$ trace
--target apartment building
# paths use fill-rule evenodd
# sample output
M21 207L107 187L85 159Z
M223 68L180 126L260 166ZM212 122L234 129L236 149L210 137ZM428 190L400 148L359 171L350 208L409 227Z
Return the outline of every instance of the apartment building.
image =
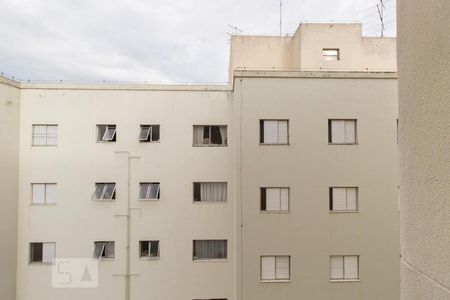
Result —
M66 84L44 84L17 82L1 78L1 135L8 135L10 141L2 151L1 163L12 176L2 174L2 189L7 191L2 212L6 243L2 243L9 255L0 262L8 274L17 273L15 286L13 275L5 285L5 299L154 299L310 299L398 299L400 282L397 162L397 96L395 39L361 37L361 24L302 24L292 37L232 36L230 59L230 85ZM91 258L98 262L98 288L52 288L53 258Z

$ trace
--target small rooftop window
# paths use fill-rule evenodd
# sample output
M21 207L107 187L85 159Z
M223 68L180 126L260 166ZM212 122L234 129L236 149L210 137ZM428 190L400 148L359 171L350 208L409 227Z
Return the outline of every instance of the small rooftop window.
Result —
M334 49L324 48L322 51L322 55L325 61L339 61L340 59L340 50L338 49Z

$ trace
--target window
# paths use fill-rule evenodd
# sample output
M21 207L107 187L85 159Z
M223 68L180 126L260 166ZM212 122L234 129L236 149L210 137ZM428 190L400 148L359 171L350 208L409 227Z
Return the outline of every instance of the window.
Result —
M55 257L55 253L56 243L50 242L38 242L36 243L30 243L30 263L52 263L52 262Z
M155 200L160 199L160 183L155 182L153 183L140 183L139 198L141 200Z
M160 136L160 125L140 125L140 129L139 140L141 142L159 142Z
M95 189L94 193L92 197L93 200L112 200L116 199L116 184L114 183L96 183L95 185Z
M356 131L356 120L329 120L328 124L329 138L329 144L357 144Z
M55 204L56 202L56 187L57 185L53 183L44 183L40 184L36 183L32 185L32 204Z
M116 125L97 125L97 141L100 142L115 142L117 134L116 133Z
M353 255L349 256L330 256L330 280L359 280L359 256Z
M331 187L329 190L329 207L330 211L358 211L358 188L354 187Z
M261 211L289 211L289 188L261 188Z
M290 256L261 256L261 281L268 280L290 280Z
M200 260L221 259L227 259L227 240L193 240L193 260Z
M288 144L288 120L260 120L260 144Z
M140 256L138 257L143 258L159 258L159 241L155 240L151 241L139 241Z
M195 146L210 145L223 146L227 146L227 126L202 126L194 125L193 144Z
M113 241L96 241L94 243L93 258L101 260L102 259L113 259L115 256L115 242Z
M227 182L194 182L194 202L227 202Z
M58 125L33 125L32 129L32 144L36 146L38 145L41 146L54 146L58 144Z
M322 51L322 55L325 61L339 61L340 59L340 50L338 49L323 49Z

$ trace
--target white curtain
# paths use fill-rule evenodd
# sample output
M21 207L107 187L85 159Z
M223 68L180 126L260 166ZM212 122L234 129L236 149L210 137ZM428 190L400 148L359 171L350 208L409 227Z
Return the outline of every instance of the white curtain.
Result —
M219 127L222 140L222 145L227 145L227 126L221 126Z
M200 260L203 259L223 259L227 258L227 240L194 240L194 259Z
M283 211L288 211L289 209L289 188L281 188L280 195L280 210Z
M288 256L277 256L276 259L276 279L279 280L288 280L290 277L290 257Z
M343 256L331 256L330 259L330 278L336 280L345 278L344 277L344 269Z
M357 188L351 187L353 188L347 188L347 210L357 210Z
M346 120L345 123L345 143L354 144L356 141L356 127L355 120Z
M280 189L278 188L267 188L266 191L266 211L279 211L280 209Z
M47 263L51 263L55 257L55 243L43 243L42 246L42 262Z
M261 259L261 280L272 280L276 279L275 274L275 264L276 266L275 260L275 256L262 256Z
M227 200L227 183L225 182L212 182L208 183L204 182L200 184L200 200L203 202L226 202Z
M342 211L347 209L346 200L347 195L346 188L333 188L332 190L332 194L333 198L332 201L333 207L333 211Z
M265 120L264 123L264 144L274 144L278 143L278 122L273 120Z
M202 145L203 143L203 136L204 126L194 126L193 139L194 139L193 141L194 145Z
M332 120L331 123L331 135L332 139L331 142L341 144L346 142L346 140L345 136L346 130L345 121L343 120Z
M281 144L287 144L288 142L288 121L286 120L278 121L278 143Z
M57 199L57 194L56 196L57 189L57 185L55 184L46 184L45 187L45 202L49 204L53 204L56 203Z
M344 278L347 279L357 279L359 278L358 265L358 256L344 256Z

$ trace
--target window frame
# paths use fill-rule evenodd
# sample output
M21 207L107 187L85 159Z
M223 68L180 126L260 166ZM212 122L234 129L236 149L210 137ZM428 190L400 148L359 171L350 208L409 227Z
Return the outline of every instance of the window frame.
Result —
M331 119L328 119L328 145L357 145L359 144L358 133L358 119L344 119L335 118ZM354 126L355 142L353 143L346 143L348 142L340 143L333 143L332 140L332 121L352 121L354 122Z
M228 243L228 239L194 239L192 243L192 261L195 262L199 262L218 261L227 261L228 259L228 248L229 244ZM195 247L195 242L198 241L225 241L226 246L225 249L225 253L224 258L196 258Z
M141 124L140 126L140 130L139 134L138 139L140 143L160 143L160 138L161 140L160 133L160 124ZM158 140L153 140L153 127L156 126L158 127L159 136ZM142 139L141 136L142 130L146 129L147 128L150 130L146 139Z
M55 185L55 189L57 193L57 190L58 184L55 182L35 182L31 183L31 205L34 206L52 206L57 205L57 195L56 198L55 196L56 200L53 204L53 202L49 203L47 201L47 185ZM34 200L34 186L37 185L44 185L44 203L41 203L33 202Z
M326 62L333 61L340 61L341 59L341 57L340 48L322 48L322 55L323 61L328 61ZM324 53L327 51L336 51L336 55L331 55ZM330 58L332 59L327 59ZM335 58L337 59L334 59Z
M228 187L228 182L226 181L195 181L197 182L193 182L193 198L192 200L193 204L224 204L228 203L228 198L229 194ZM204 184L212 184L210 183L225 184L226 197L225 201L202 201L201 198L201 185ZM196 201L196 186L198 183L200 191L200 201Z
M260 255L260 282L290 282L292 278L291 265L291 255ZM288 257L289 261L289 278L287 279L278 279L276 278L277 268L277 257ZM263 267L262 269L263 259L265 257L274 257L275 265L274 267L275 273L274 279L263 279Z
M291 198L290 187L284 186L266 186L264 187L260 187L260 213L265 214L289 214L291 209ZM267 210L267 189L280 189L280 198L279 200L280 204L280 210ZM283 189L287 189L288 195L288 206L287 210L282 210L281 207L281 190ZM263 201L265 201L265 205L266 209L264 211L263 208Z
M114 260L115 258L115 241L94 241L94 245L92 255L92 259L96 259L100 261L105 260ZM95 255L95 251L97 244L103 244L102 246L102 250L100 253L99 257L96 257ZM106 253L108 244L112 244L113 248L113 255L111 256L107 256ZM104 256L102 255L104 252Z
M290 119L259 119L259 145L264 146L289 146L290 144ZM282 121L286 121L287 123L287 142L285 143L265 143L264 140L264 122L267 121L277 121L277 128L279 127L278 122ZM279 139L279 136L276 138Z
M348 254L350 255L330 255L329 262L329 277L330 282L357 282L361 281L360 266L360 255ZM357 259L357 270L358 276L357 278L353 278L347 279L345 277L345 257L356 257ZM331 269L331 258L333 257L338 257L342 258L342 270L343 278L332 278Z
M115 182L96 182L94 186L94 191L91 198L92 201L101 202L108 202L115 201L117 198L117 183ZM111 198L103 198L109 185L110 185L113 184L114 186L113 192L112 193ZM101 198L96 198L97 186L98 185L104 185L103 188Z
M31 141L31 146L34 147L57 147L59 143L59 125L57 124L32 124ZM35 126L45 126L46 133L45 136L45 144L35 144L34 140L35 136L34 130L35 128ZM48 133L48 127L52 127L52 126L57 128L56 143L54 144L49 144L48 141L48 136L47 131Z
M28 264L31 265L52 265L54 264L53 260L56 259L56 242L30 242L29 245L29 253ZM44 255L43 247L44 249L44 244L53 244L53 258L51 262L47 261L43 261L43 253ZM32 247L34 245L41 245L41 260L39 261L33 261L32 258L33 254Z
M159 182L139 182L138 200L141 201L159 201L161 198L161 183ZM154 185L156 184L158 185L157 198L141 198L141 190L144 184L145 185ZM148 194L148 191L147 192Z
M359 187L357 186L331 186L333 187L329 187L329 212L332 213L358 213L360 212L359 199ZM332 203L333 201L333 189L335 189L336 188L343 188L347 189L352 188L356 189L356 209L337 210L333 210L332 207L334 203ZM348 207L348 200L346 195L346 207Z
M98 124L96 125L97 133L97 143L113 143L117 142L117 125L115 124ZM109 139L104 139L107 133L109 128L114 128L113 136ZM100 138L101 132L101 127L105 126L105 130Z
M193 143L193 147L228 147L228 125L215 125L209 124L211 125L206 125L194 124L192 128L193 137L192 139ZM195 128L198 127L202 127L204 132L204 127L209 127L209 135L211 138L211 127L219 127L219 131L221 127L224 127L226 131L225 143L219 144L212 144L211 142L207 144L196 144L195 141ZM223 136L222 138L222 143L223 141Z
M159 260L160 258L160 250L161 244L160 240L139 240L139 251L138 255L139 259L150 260ZM151 256L151 243L155 243L153 242L157 242L158 246L157 252L157 256ZM148 243L148 254L147 256L143 256L142 253L142 244L140 243Z

